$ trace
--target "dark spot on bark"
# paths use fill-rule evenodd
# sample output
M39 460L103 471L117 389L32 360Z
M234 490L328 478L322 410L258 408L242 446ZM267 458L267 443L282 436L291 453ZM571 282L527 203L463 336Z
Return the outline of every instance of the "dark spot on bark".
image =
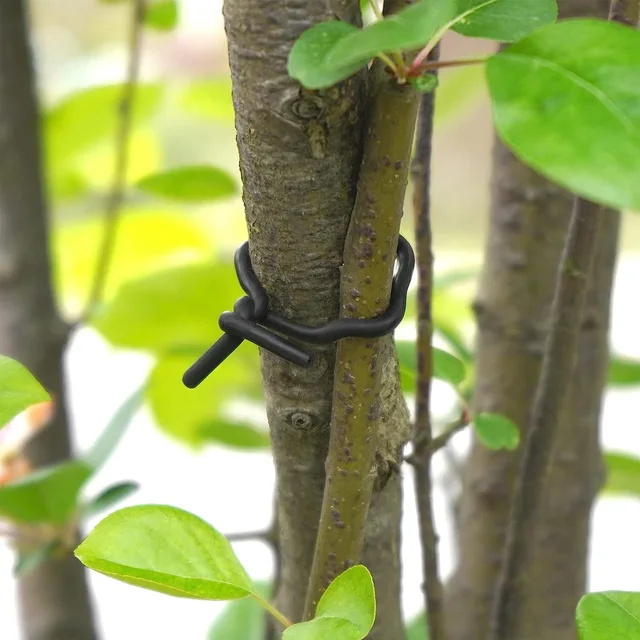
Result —
M334 561L338 558L337 557L335 553L331 552L328 555L329 560Z
M346 528L344 522L341 521L337 521L335 524L336 527L340 529Z
M383 156L383 164L387 167L391 165L391 160L389 156L388 155L384 155L386 156Z
M342 378L342 382L345 383L351 384L355 382L355 378L349 371L345 371Z
M373 246L371 241L366 241L361 245L360 249L357 254L358 258L368 259L372 258L373 254Z
M365 266L365 261L361 259L361 260L358 261L358 267L360 268L364 268Z
M364 395L367 396L369 396L371 394L372 390L370 388L366 388L364 391Z
M396 170L400 170L401 169L403 165L402 161L398 160L399 161L396 161L394 166Z
M366 276L365 279L365 284L370 285L372 281L370 276Z
M357 306L353 303L351 302L346 305L346 309L350 312L354 313L357 309Z
M388 253L384 253L382 256L382 260L385 262L387 261L388 257Z
M337 397L341 400L345 400L346 397L343 391L338 390L337 393Z
M341 501L337 498L333 498L332 500L332 504L334 505L338 505L340 502Z
M370 204L375 204L376 202L376 198L372 193L371 195L370 193L366 195L366 201Z
M314 423L313 417L309 414L304 412L294 412L288 416L288 421L294 428L305 431L310 429L313 427Z
M367 417L369 421L374 421L379 417L379 413L377 403L370 407Z
M348 403L345 407L345 412L346 414L350 414L353 413L354 409L352 405L348 405Z
M361 235L373 241L377 238L376 233L374 229L370 223L367 223L361 227Z
M359 477L361 476L361 474L359 470L354 470L354 476Z
M355 300L359 300L361 293L360 291L354 288L352 290L351 288L350 294Z
M338 510L334 508L331 508L331 515L334 520L340 520L340 514Z
M381 302L381 300L379 297L375 299L375 303L378 304L382 303Z
M348 471L345 469L341 469L340 471L342 475L342 476L346 477L348 475Z
M344 452L347 456L351 456L351 450L347 447L344 448Z

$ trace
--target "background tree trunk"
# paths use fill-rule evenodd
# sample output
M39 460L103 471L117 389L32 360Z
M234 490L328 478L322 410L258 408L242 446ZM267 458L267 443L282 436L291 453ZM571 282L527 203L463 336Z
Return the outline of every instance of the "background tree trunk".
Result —
M334 88L316 92L305 91L286 74L287 57L294 40L310 25L334 15L356 24L360 19L359 0L335 0L331 3L310 3L304 0L229 0L224 5L243 189L252 260L259 279L268 291L272 308L287 317L309 325L319 325L339 316L339 273L347 228L354 201L362 144L363 104L363 78L362 74ZM277 500L281 561L277 606L292 620L301 620L313 556L325 481L325 462L328 447L335 349L314 347L315 363L305 371L263 351L262 370L277 478ZM396 358L390 338L385 340L377 481L367 526L364 561L373 571L379 598L378 620L371 638L404 640L400 602L400 525L401 489L398 467L401 445L409 436L408 413L399 387Z
M45 198L43 192L39 142L40 126L24 5L19 0L0 0L0 353L11 356L25 365L56 398L57 410L51 422L28 447L27 454L33 465L42 466L70 458L71 450L65 403L63 358L69 330L58 315L52 291ZM45 563L19 581L19 605L23 636L27 640L91 640L95 638L90 601L84 571L80 563L70 554L61 559Z
M559 261L566 235L573 197L526 168L498 141L494 153L493 202L486 258L475 308L478 326L474 410L503 413L525 428L538 379ZM608 337L611 293L617 252L619 215L610 211L601 230L598 256L594 264L587 306L580 332L580 348L571 394L566 399L563 422L557 438L550 475L544 516L539 524L539 549L535 564L526 575L526 619L532 621L517 640L575 640L574 608L586 588L586 569L591 508L604 476L598 440L601 400L608 364ZM475 441L466 467L458 526L459 565L446 591L447 620L450 640L471 640L484 638L488 624L495 581L499 571L512 490L518 468L519 454L491 452ZM561 17L582 16L608 17L609 0L560 0Z

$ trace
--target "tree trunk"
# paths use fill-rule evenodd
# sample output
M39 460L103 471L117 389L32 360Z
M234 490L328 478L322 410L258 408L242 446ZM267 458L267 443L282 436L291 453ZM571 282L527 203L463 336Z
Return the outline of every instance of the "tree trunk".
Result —
M331 3L296 0L226 0L224 10L229 49L241 173L252 260L258 277L269 293L271 308L284 316L309 325L320 325L339 316L339 277L347 228L354 202L362 143L364 76L360 75L334 88L316 92L304 90L286 74L286 61L293 42L308 26L334 15L353 23L360 21L359 0L335 0ZM324 490L332 396L335 346L311 348L316 356L311 369L301 369L263 351L262 370L277 478L277 500L281 562L277 605L292 621L302 618ZM379 602L378 619L371 638L404 640L400 601L400 523L401 489L398 467L401 446L409 435L407 410L399 387L396 360L391 340L385 338L378 466L378 476L367 523L364 561L374 574Z
M40 128L25 8L19 0L0 0L0 352L16 359L25 365L55 397L57 409L54 419L28 447L27 456L36 467L70 458L71 450L65 403L63 360L68 330L58 315L52 291L48 235L38 136ZM61 559L45 563L19 581L19 605L23 636L27 640L91 640L95 638L90 601L84 571L80 563L70 554Z
M485 263L475 308L478 326L474 410L503 413L521 427L525 428L538 380L557 272L571 211L573 197L524 166L498 141L494 153L493 203ZM571 392L565 401L564 416L554 450L544 514L539 525L539 545L535 565L526 577L526 620L531 621L518 640L575 640L574 612L577 602L586 589L586 569L591 508L604 476L599 446L599 419L608 363L608 336L611 292L617 252L619 215L610 211L602 227L584 319L580 331L580 349ZM491 452L475 441L465 472L459 518L459 564L445 594L449 640L478 640L486 636L494 587L500 565L512 490L518 469L519 454ZM560 3L561 16L608 16L609 0L566 0Z

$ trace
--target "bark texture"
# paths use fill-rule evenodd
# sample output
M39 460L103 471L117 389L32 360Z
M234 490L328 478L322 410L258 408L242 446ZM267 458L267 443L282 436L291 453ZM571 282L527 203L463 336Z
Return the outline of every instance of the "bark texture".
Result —
M493 202L485 263L475 308L478 327L474 410L503 413L521 427L526 426L538 381L558 267L572 209L572 196L525 167L498 141L494 153ZM619 215L611 210L601 226L598 253L593 268L590 289L580 332L578 361L557 438L550 468L543 515L538 524L538 553L524 585L525 617L530 623L515 640L575 640L574 608L586 587L586 568L591 509L604 476L598 439L601 401L607 371L610 298L617 252ZM481 640L487 632L495 581L499 572L511 496L519 464L519 453L491 453L476 441L467 464L459 514L458 567L445 592L449 640ZM608 16L608 0L560 0L561 16Z
M302 32L316 22L335 16L354 23L360 19L358 0L335 0L330 3L310 3L304 0L226 0L224 10L228 39L241 173L252 260L258 276L268 292L273 310L307 325L319 325L337 317L340 309L340 272L346 233L355 198L362 143L363 109L363 79L361 75L326 91L309 92L287 76L286 61L292 44ZM293 621L302 619L323 496L331 410L335 348L314 348L315 360L311 369L302 370L268 353L262 353L262 372L277 475L279 536L281 547L281 572L276 604ZM397 364L390 339L385 341L382 358L381 431L390 435L379 443L385 476L375 489L366 526L364 560L373 572L380 604L377 624L371 638L404 639L400 606L399 563L400 484L398 470L400 443L408 437L408 415L398 383Z
M69 330L58 315L51 286L51 273L45 200L42 183L39 141L39 120L25 6L17 0L0 0L0 353L11 356L27 366L57 400L56 414L49 425L28 445L27 456L36 467L69 459L71 450L65 402L63 356ZM19 605L23 639L28 640L93 640L96 636L93 628L92 611L83 566L70 554L61 559L46 563L19 581Z

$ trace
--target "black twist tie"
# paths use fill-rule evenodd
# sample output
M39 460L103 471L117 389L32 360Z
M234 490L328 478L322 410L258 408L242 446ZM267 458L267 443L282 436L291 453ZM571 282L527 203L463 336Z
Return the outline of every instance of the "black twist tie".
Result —
M246 295L236 301L233 312L224 312L219 319L219 325L224 333L183 375L183 383L189 388L195 388L219 366L245 339L299 366L306 367L311 364L314 355L282 338L280 334L306 343L317 344L330 344L347 337L376 338L389 334L399 325L405 315L407 294L415 264L415 256L410 244L403 236L399 236L397 255L398 268L392 282L389 306L381 316L371 319L340 318L318 327L310 327L289 320L269 310L267 293L258 280L251 263L247 241L236 252L234 262L236 273L241 286Z

